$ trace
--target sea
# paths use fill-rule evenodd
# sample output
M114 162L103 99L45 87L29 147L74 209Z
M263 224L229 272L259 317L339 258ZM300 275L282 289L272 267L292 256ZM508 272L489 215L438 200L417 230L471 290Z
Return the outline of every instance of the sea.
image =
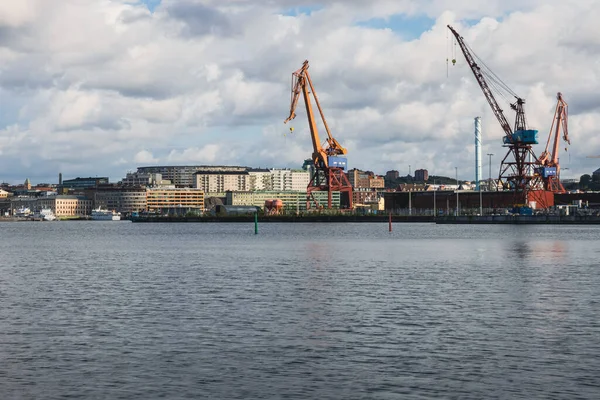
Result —
M532 225L448 225L396 223L389 232L388 223L262 223L255 234L254 223L133 223L126 221L0 222L0 399L545 399L600 399L600 226Z

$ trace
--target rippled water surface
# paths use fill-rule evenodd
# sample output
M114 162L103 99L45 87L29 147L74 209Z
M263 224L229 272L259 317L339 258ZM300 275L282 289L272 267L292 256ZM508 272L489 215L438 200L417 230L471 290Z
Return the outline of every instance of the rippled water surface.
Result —
M124 222L0 223L0 390L2 399L152 399L156 398L267 399L374 399L447 398L467 399L600 398L600 227L396 224L391 234L385 224L262 224L258 236L249 224L135 224Z

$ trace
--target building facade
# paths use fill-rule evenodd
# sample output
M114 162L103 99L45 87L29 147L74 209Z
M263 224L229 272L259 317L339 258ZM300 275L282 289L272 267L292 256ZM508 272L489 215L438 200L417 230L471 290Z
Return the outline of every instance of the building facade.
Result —
M210 171L233 172L247 171L248 167L234 166L149 166L147 167L138 167L136 172L146 174L161 174L162 179L171 181L176 187L194 187L196 180L195 172L204 171Z
M194 187L208 193L234 191L246 191L250 190L250 176L247 170L241 170L239 171L199 171L195 173L196 181Z
M204 211L204 193L201 189L189 188L148 188L146 192L147 198L147 210L150 212L159 212L165 214L169 214L182 215L191 212L200 213Z
M250 182L250 190L255 191L266 191L273 190L272 184L271 173L268 169L251 169L248 171Z
M310 180L310 172L302 170L280 169L270 169L271 177L271 188L275 191L306 191L308 185Z
M367 172L359 170L355 168L354 169L348 170L347 174L349 181L353 188L369 188L369 180L370 176Z
M97 177L81 178L77 178L68 180L63 180L62 183L61 188L66 189L79 190L83 190L89 188L96 187L96 186L109 183L109 177Z
M20 207L27 207L33 212L48 208L52 210L56 217L73 217L90 215L92 208L92 201L84 196L64 195L58 195L54 196L48 196L36 198L22 199L15 199L10 202L11 213L13 216Z
M100 207L104 209L116 211L126 215L136 212L147 210L147 202L146 187L142 186L129 186L105 185L86 192L86 196L93 200L93 207L96 208Z
M415 170L415 181L420 182L425 182L427 181L429 177L428 174L428 170L422 169L417 169L419 170Z
M369 186L367 186L371 189L384 189L385 187L385 182L384 177L375 175L369 177Z
M265 201L268 200L278 199L282 200L284 212L289 213L306 211L307 195L306 189L303 191L266 191L228 192L226 195L226 204L234 206L255 206L264 209ZM323 205L327 205L328 195L327 191L316 191L311 192L319 204ZM340 208L340 192L336 191L332 193L332 208Z
M391 170L386 172L385 177L386 180L395 180L399 178L399 172L396 170Z
M124 186L158 186L166 183L170 184L170 181L164 182L161 173L145 173L135 172L133 173L127 173L126 177L122 179L121 184Z

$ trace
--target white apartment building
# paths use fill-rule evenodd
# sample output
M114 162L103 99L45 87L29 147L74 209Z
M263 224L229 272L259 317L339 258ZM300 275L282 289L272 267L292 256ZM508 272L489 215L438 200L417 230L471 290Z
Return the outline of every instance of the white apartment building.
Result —
M270 190L279 191L305 191L310 181L310 175L309 171L285 169L270 169L272 186Z
M122 181L123 186L156 186L164 184L161 173L149 173L139 172L131 173L130 171Z
M248 167L234 166L159 166L137 167L137 173L149 173L160 174L162 175L162 179L167 180L177 187L194 187L195 182L196 180L195 173L200 171L207 172L225 171L229 172L236 171L234 172L246 171Z
M250 187L250 191L268 191L272 190L272 177L271 172L267 169L249 169Z
M212 193L217 192L221 193L229 191L246 191L250 190L250 176L247 170L242 170L238 171L198 171L195 175L195 188L200 189L206 193Z

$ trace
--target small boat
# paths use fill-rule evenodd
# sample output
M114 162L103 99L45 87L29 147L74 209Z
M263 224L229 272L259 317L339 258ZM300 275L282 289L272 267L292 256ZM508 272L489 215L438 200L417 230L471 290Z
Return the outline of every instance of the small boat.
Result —
M52 221L56 220L56 216L54 214L51 209L47 208L40 210L39 214L38 218L39 218L44 221Z
M121 214L117 212L114 211L104 210L100 207L98 208L93 210L91 214L91 219L94 220L105 220L119 221L121 218Z
M15 216L18 217L29 217L31 213L31 212L30 208L22 206L16 211Z

